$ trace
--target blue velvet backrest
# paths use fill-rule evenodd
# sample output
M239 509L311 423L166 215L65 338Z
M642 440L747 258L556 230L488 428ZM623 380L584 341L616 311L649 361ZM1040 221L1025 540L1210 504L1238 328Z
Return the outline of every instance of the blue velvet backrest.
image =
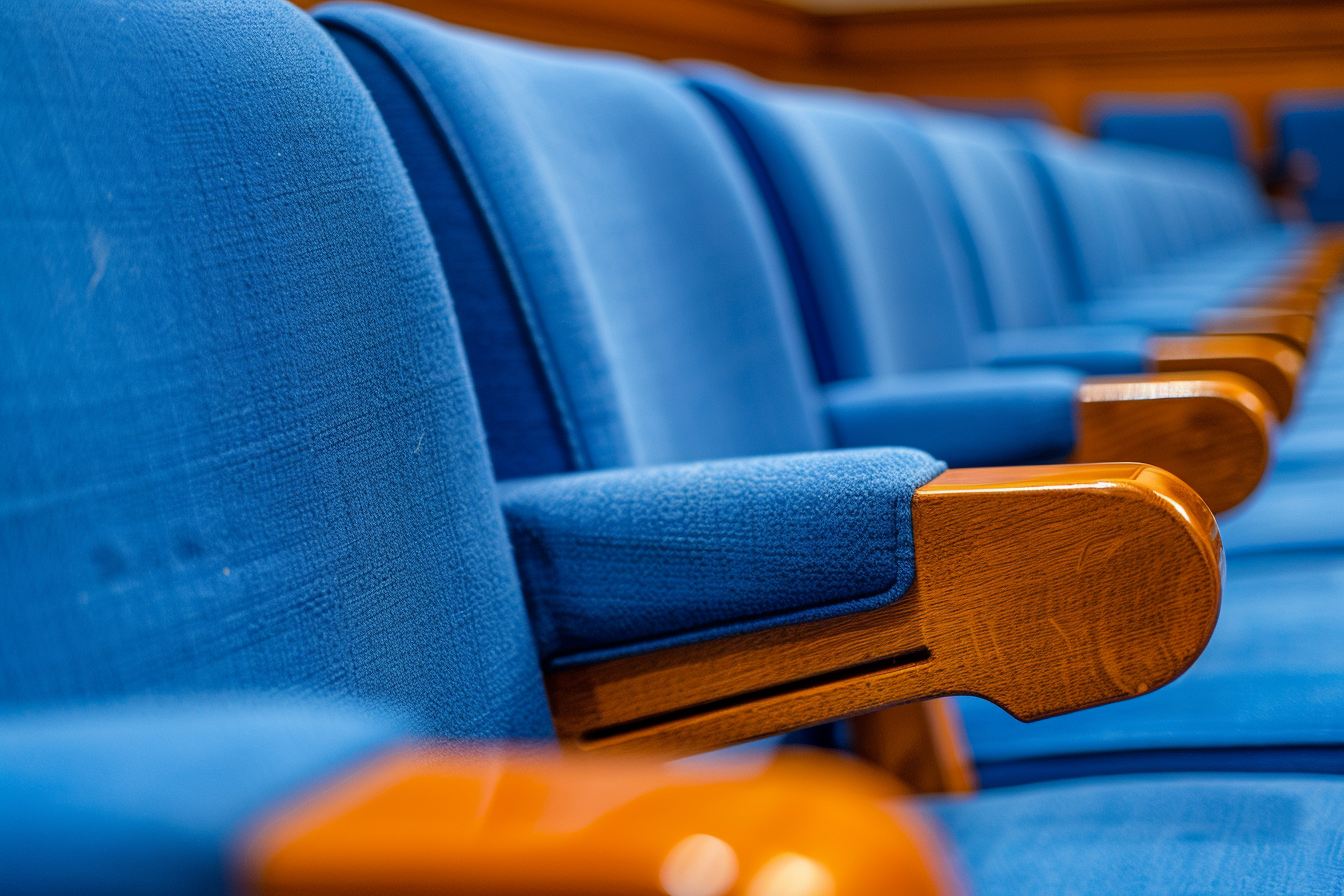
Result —
M769 198L781 240L798 254L794 269L800 292L817 303L816 322L806 316L821 378L831 380L965 366L970 360L969 336L978 330L976 284L963 241L942 199L932 157L900 118L876 100L847 91L774 85L716 66L686 64L694 84L740 137L740 147Z
M1067 260L1044 195L1015 127L991 119L931 111L916 117L920 128L934 146L953 187L954 199L964 210L993 311L995 325L1000 328L1034 327L1072 323L1076 319Z
M806 450L827 445L818 396L783 260L748 172L714 114L670 71L642 60L539 46L473 32L376 5L338 4L323 6L317 17L334 32L376 49L426 116L438 145L451 150L490 241L498 248L509 299L542 352L560 421L574 437L572 465L594 468ZM502 313L499 291L472 294L489 306L462 312L463 318ZM474 374L485 394L501 372L472 358ZM367 56L351 55L363 75Z
M330 39L307 15L277 0L240 0L226 8L180 0L101 2L11 0L0 9L0 455L0 701L21 703L128 694L241 689L341 695L386 704L442 735L545 736L550 726L536 656L498 507L451 307L430 232L372 101Z

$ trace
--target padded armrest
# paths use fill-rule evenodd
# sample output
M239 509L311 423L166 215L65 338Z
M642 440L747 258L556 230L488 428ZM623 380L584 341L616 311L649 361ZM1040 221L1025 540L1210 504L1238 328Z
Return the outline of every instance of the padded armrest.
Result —
M1034 719L1136 696L1173 680L1199 655L1214 629L1221 590L1222 548L1214 518L1194 490L1161 469L1137 464L950 470L916 491L912 502L916 581L901 599L873 609L548 671L546 680L557 734L583 749L697 752L916 700L962 693L983 696L1021 719Z
M1075 396L1082 379L1078 373L1053 367L1027 370L954 370L833 383L826 392L827 412L837 441L841 446L907 445L927 451L954 466L970 466L1026 463L1063 459L1074 447L1076 425Z
M999 367L1058 365L1096 375L1138 373L1148 370L1147 347L1150 331L1141 326L1097 325L1009 329L981 336L980 350L985 363Z
M501 501L542 656L552 669L883 606L903 595L914 575L910 509L913 492L944 470L945 465L915 450L880 448L637 468L501 482Z

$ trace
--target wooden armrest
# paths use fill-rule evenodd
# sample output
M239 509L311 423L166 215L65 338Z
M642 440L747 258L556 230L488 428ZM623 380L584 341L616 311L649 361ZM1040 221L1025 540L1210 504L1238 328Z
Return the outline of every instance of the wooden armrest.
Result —
M1253 381L1267 394L1279 421L1286 420L1292 409L1304 360L1302 354L1275 339L1256 335L1197 336L1161 336L1152 338L1148 344L1148 356L1153 368L1159 372L1225 371L1239 374Z
M1200 332L1210 335L1231 335L1254 334L1278 339L1305 356L1309 355L1316 324L1312 315L1296 311L1249 307L1223 310L1209 314L1200 322Z
M961 890L937 838L915 811L890 801L902 791L890 777L856 760L820 751L784 751L767 764L723 763L686 769L624 758L529 754L518 749L464 755L461 745L425 746L394 752L347 774L261 820L243 840L233 875L234 890L276 896L363 894L491 894L495 896L572 896L576 894L895 894L956 896Z
M1139 463L950 470L914 492L915 583L905 595L884 608L548 672L546 679L557 734L580 748L691 753L796 729L909 701L956 694L975 694L996 702L1019 719L1039 718L1136 696L1173 680L1197 657L1212 632L1220 601L1222 549L1213 515L1192 488L1164 470Z
M1071 461L1078 463L1129 461L1152 464L1172 473L1193 488L1216 514L1236 506L1254 491L1271 464L1277 425L1268 396L1250 380L1236 373L1207 371L1197 374L1179 373L1087 378L1079 389L1078 435Z

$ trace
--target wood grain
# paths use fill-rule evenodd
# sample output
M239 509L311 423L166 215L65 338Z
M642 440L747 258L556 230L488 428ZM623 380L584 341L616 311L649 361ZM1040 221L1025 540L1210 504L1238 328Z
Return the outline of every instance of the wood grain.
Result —
M1222 548L1212 513L1192 489L1167 471L1139 463L950 470L917 491L913 501L916 577L912 589L888 607L547 673L546 682L558 735L583 749L697 752L921 699L972 693L992 700L1020 719L1034 719L1136 696L1168 683L1192 663L1212 632L1220 601Z
M1216 514L1236 506L1253 492L1271 465L1277 425L1268 396L1255 383L1236 373L1207 371L1196 374L1178 373L1087 378L1079 390L1078 435L1071 460L1078 463L1128 461L1152 464L1172 473L1193 488Z
M1276 417L1281 421L1286 420L1292 411L1300 376L1305 360L1302 355L1279 340L1256 335L1228 335L1222 336L1195 335L1191 336L1162 336L1151 338L1146 349L1152 369L1161 372L1227 371L1241 375L1257 384L1269 398Z

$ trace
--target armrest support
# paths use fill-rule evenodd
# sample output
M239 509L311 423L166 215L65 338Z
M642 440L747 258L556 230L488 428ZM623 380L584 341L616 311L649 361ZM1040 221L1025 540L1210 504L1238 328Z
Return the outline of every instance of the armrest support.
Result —
M1235 373L1208 371L1195 374L1173 373L1128 377L1100 377L1087 380L1079 390L1079 432L1071 462L1096 463L1123 460L1152 464L1170 472L1191 486L1216 514L1236 506L1255 490L1271 464L1277 427L1268 396L1251 381Z
M924 450L954 466L996 465L1061 460L1073 448L1075 436L1075 395L1082 378L1077 372L1057 368L952 370L848 381L831 385L826 392L827 412L838 444L845 447L884 445L908 445Z
M557 734L584 749L700 751L920 699L957 694L979 694L1026 721L1136 696L1166 684L1184 671L1203 649L1216 621L1221 590L1222 549L1213 515L1193 490L1164 470L1138 464L951 470L916 491L913 502L916 581L901 599L881 608L548 672L547 683Z
M998 367L1045 365L1059 365L1093 375L1112 375L1144 372L1147 368L1147 342L1151 333L1147 328L1117 324L1097 324L1093 325L1009 329L983 335L980 341L982 354L986 363Z
M1259 385L1269 397L1278 420L1286 420L1292 409L1298 382L1304 363L1303 355L1279 340L1259 335L1194 336L1159 336L1151 338L1147 347L1151 368L1159 372L1188 372L1218 370L1240 374Z

